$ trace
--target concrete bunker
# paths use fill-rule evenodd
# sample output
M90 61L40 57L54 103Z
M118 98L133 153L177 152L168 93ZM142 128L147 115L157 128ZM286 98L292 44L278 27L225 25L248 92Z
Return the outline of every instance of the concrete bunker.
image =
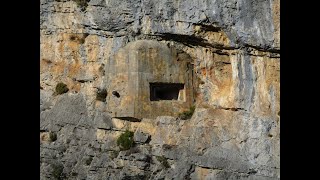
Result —
M109 92L117 92L118 96L113 95L107 97L107 110L115 117L122 119L131 119L152 118L165 115L176 116L181 111L189 109L194 103L194 74L190 56L185 59L178 58L179 52L175 48L169 47L163 43L151 40L138 40L127 44L126 46L118 50L107 62L106 71L107 88Z

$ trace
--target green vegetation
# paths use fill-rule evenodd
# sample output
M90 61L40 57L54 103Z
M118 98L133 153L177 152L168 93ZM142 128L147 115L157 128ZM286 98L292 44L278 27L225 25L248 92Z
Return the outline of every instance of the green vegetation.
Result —
M106 101L107 93L106 89L101 89L103 90L98 91L96 96L96 100L104 102Z
M91 0L73 0L78 6L79 7L80 7L83 12L87 7L88 5L88 2Z
M181 113L179 113L178 117L183 120L186 120L191 118L195 110L195 106L191 106L189 110L187 111L185 111Z
M68 92L69 90L66 84L65 84L61 82L57 84L55 90L55 95L58 95Z
M62 180L61 175L63 171L63 167L64 166L60 165L53 164L52 167L53 168L52 175L54 178L60 180L61 178Z
M128 130L127 130L122 134L121 134L117 140L117 145L120 146L120 150L127 150L131 148L131 146L132 148L134 144L133 137L134 133Z
M49 138L51 142L58 140L57 139L57 137L56 133L50 132L49 134Z
M157 160L166 168L170 168L170 166L167 160L168 159L163 156L156 156Z

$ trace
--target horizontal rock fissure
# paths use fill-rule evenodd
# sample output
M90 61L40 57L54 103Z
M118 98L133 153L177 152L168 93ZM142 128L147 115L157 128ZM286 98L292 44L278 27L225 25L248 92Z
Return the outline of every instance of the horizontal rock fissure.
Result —
M111 128L98 128L96 129L103 130L109 130L107 131L111 130L115 130ZM116 129L115 131L117 131Z
M195 165L201 168L207 169L210 170L216 170L223 171L229 173L234 173L242 175L251 175L263 177L274 178L271 176L267 176L259 174L258 173L256 170L251 170L247 172L232 171L221 168L215 168L217 167L212 168L204 166L199 165Z
M79 79L77 80L78 79L74 80L81 83L90 82L94 81L94 79Z
M159 34L152 35L150 36L155 36L160 38L160 39L169 41L169 40L181 43L186 46L190 47L195 46L210 47L218 49L232 50L238 48L232 47L227 47L220 44L216 44L208 43L205 39L198 37L194 35L173 34L170 33L163 33Z
M248 44L244 44L242 48L242 49L245 48L245 50L249 50L246 48L252 48L256 50L264 52L268 52L273 53L280 54L280 50L279 49L265 48L257 46L255 46Z
M213 168L205 167L197 165L198 167L209 170L215 170L222 171L226 171L224 169L220 168Z
M142 120L134 117L116 117L116 118L127 121L134 122L139 122Z
M219 107L216 109L221 109L225 110L236 111L242 110L243 111L248 111L243 108L237 108L233 107L229 108L225 107Z
M207 31L216 32L220 32L223 30L219 27L217 27L204 23L193 23L193 25L197 25L201 27L203 30L207 32Z

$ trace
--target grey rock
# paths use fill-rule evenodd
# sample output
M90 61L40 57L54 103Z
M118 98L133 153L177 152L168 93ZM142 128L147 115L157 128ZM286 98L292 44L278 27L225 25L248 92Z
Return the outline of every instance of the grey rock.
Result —
M111 117L105 114L100 112L96 112L96 114L94 120L94 125L96 128L109 130L113 127L112 124Z
M138 130L134 133L134 141L140 143L145 143L149 140L151 136L149 134L142 132Z
M149 26L152 34L162 34L166 33L191 35L193 31L190 24L197 24L201 23L216 24L220 26L228 35L234 46L239 41L243 44L249 44L254 46L279 48L274 42L274 35L275 29L272 18L273 16L272 2L263 0L257 1L247 0L211 1L207 0L203 1L194 1L190 0L178 2L170 1L172 0L158 1L153 0L149 1L144 0L134 1L128 0L119 2L115 0L99 1L90 2L86 13L80 14L83 20L79 23L84 25L89 30L94 29L98 29L116 34L120 34L127 35L133 32L137 33L144 30L143 26L147 26L146 17L148 17L152 20ZM41 27L54 28L61 26L58 24L53 25L47 22L48 16L55 12L50 9L50 3L42 3L40 11L43 15L41 19ZM174 22L181 21L183 28L176 28Z
M215 169L225 169L230 171L234 171L242 173L246 173L249 172L249 167L250 167L247 161L240 156L237 152L227 149L219 148L211 148L206 151L203 156L199 157L194 157L194 161L197 166L205 167Z
M90 121L87 115L87 110L85 102L82 95L80 94L74 95L64 94L62 95L61 95L56 103L53 108L49 111L42 112L40 115L40 127L44 129L49 129L55 127L49 127L49 125L54 126L64 126L68 124L74 125L78 125L89 126L91 125Z
M139 161L143 161L147 162L150 161L150 156L146 154L139 153L135 153L130 155L134 160Z

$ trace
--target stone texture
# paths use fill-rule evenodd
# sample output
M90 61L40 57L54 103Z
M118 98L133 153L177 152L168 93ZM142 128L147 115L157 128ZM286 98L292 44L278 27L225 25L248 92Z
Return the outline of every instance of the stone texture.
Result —
M180 112L189 108L194 101L194 91L195 83L193 69L190 63L191 59L190 58L178 59L177 49L169 48L165 45L151 40L140 40L133 42L129 42L126 46L122 48L106 62L106 80L108 85L106 88L110 92L117 92L119 96L107 96L107 110L111 112L112 117L122 118L126 118L130 117L139 119L144 118L155 118L162 115L170 115L175 116ZM165 100L161 101L150 101L152 92L150 83L182 83L184 87L179 93L180 98L171 101Z
M150 139L150 135L141 131L137 130L134 135L134 141L140 143L145 143Z
M280 20L280 1L250 0L195 0L176 1L168 0L159 1L151 0L90 0L87 7L83 10L72 0L40 0L40 7L40 148L40 179L88 179L92 180L109 179L219 179L263 180L280 179ZM194 94L192 101L184 102L161 101L159 106L150 106L148 99L148 85L142 84L152 79L157 80L185 83L189 82L193 92L186 92L186 96ZM135 147L121 152L116 142L118 137L126 130L134 132ZM133 117L138 117L139 121L114 117L114 113L117 108L123 113L132 113L124 108L134 103ZM126 72L136 73L136 80L130 82L115 78L121 68ZM183 110L187 110L191 104L197 106L190 120L181 120L176 116ZM54 95L55 87L60 82L65 83L69 89L67 93L60 95ZM108 93L105 103L96 99L97 93L102 89L107 89ZM118 91L121 97L125 91L128 99L116 102L111 99L117 100L111 91ZM170 167L167 168L157 160L159 156L165 158ZM171 61L181 63L177 69ZM133 90L125 89L131 83ZM52 132L57 137L52 141ZM136 96L140 96L134 101L130 100ZM190 68L193 74L187 75ZM125 76L133 78L134 74ZM170 73L175 75L170 79Z

